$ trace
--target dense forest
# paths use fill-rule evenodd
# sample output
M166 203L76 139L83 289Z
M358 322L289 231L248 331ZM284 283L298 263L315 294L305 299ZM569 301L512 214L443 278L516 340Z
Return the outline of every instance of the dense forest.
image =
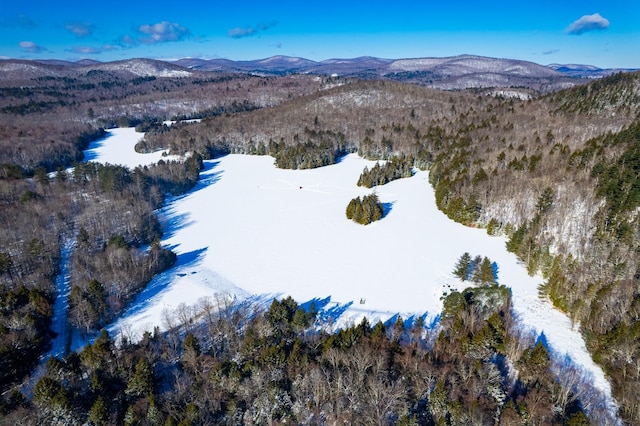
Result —
M202 321L196 325L185 323L166 333L147 333L139 343L123 342L117 346L105 331L90 346L63 359L50 358L43 377L34 385L31 402L14 393L5 408L13 411L4 420L54 424L194 425L199 424L358 424L369 425L526 424L589 425L569 381L558 382L550 372L554 365L542 342L514 331L508 290L495 284L451 293L446 297L441 328L426 333L420 318L411 324L398 317L387 326L364 321L333 334L317 330L313 306L306 311L290 298L275 301L265 310L256 312L254 307L209 300L201 308Z
M38 76L0 80L0 268L0 414L4 423L180 424L234 423L488 424L589 424L571 384L556 379L542 340L536 342L514 329L507 291L492 284L485 259L469 259L482 286L447 296L440 326L427 332L419 323L361 324L329 335L314 326L313 309L301 310L290 300L277 301L263 313L250 315L240 306L204 310L202 325L188 324L117 346L105 333L80 353L47 361L46 371L35 385L28 379L49 347L55 283L64 249L70 246L71 324L80 332L94 336L117 315L154 274L172 265L176 256L159 244L162 228L153 212L168 194L182 194L194 186L203 160L230 153L272 155L278 167L307 168L332 164L348 151L392 165L363 173L363 186L373 186L411 173L411 166L429 170L438 207L453 220L508 237L507 248L521 258L532 274L540 272L546 281L540 291L580 327L590 352L609 377L625 424L640 423L640 182L640 74L617 74L588 84L527 100L495 96L481 90L448 92L393 82L329 79L313 76L268 77L207 73L178 78L138 76L116 71L92 71L71 76ZM82 149L113 125L138 125L149 133L137 149L144 151L167 148L189 160L130 170L120 166L82 163ZM164 119L202 118L201 122L162 126ZM596 425L604 421L595 410L589 420Z

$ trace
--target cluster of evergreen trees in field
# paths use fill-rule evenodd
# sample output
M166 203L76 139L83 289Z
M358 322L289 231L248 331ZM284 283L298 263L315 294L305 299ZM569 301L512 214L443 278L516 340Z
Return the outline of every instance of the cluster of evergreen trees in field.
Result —
M472 256L466 251L458 260L452 273L462 281L472 281L477 284L487 285L497 283L498 267L496 263L491 261L489 258L478 255L472 258Z
M358 180L357 185L369 188L380 185L383 185L394 180L404 178L411 177L413 173L413 166L414 160L412 156L402 155L394 156L382 165L377 163L369 170L366 166Z
M350 201L346 209L346 218L363 225L367 225L375 221L382 219L384 215L384 206L379 200L377 194L373 193L360 198L359 196Z
M370 171L366 166L358 179L357 185L371 188L375 186L382 185L394 180L406 177L411 177L413 172L413 157L409 156L401 155L399 156L394 156L383 165L377 163ZM366 225L383 218L385 214L385 206L379 199L375 192L361 198L359 196L351 200L347 206L346 211L347 218L361 224Z
M572 391L572 381L557 381L551 371L555 367L542 342L525 335L514 335L508 289L494 285L452 293L444 300L445 308L440 328L426 329L420 317L405 321L400 316L386 324L372 325L365 321L328 334L315 326L315 309L305 310L290 298L275 300L266 311L257 311L253 306L230 303L225 299L203 301L197 314L203 320L197 325L187 320L165 333L146 333L137 344L126 340L117 346L105 331L91 345L62 359L50 358L43 376L34 385L30 402L15 393L3 399L4 421L25 424L161 425L242 424L395 424L400 425L535 424L576 426L590 424L581 408L583 401Z
M317 145L310 142L296 144L292 146L275 144L275 149L268 154L275 157L275 163L277 167L285 169L305 169L321 167L334 164L346 153L343 149L334 147L332 143L321 143Z

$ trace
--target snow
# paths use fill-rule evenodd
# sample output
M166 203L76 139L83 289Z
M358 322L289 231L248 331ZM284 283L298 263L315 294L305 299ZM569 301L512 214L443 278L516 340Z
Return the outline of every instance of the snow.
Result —
M68 310L69 306L70 280L68 266L71 252L75 244L75 239L68 239L65 243L61 251L61 269L60 273L56 278L56 297L53 309L53 314L51 328L56 335L52 341L52 345L48 354L41 359L46 360L51 356L60 357L67 355L67 346L69 342Z
M91 143L88 149L84 151L85 157L85 161L98 161L102 163L117 164L133 169L138 166L150 165L156 163L162 159L165 161L178 158L166 155L168 150L162 150L151 153L139 153L135 152L135 145L144 138L144 133L137 133L134 128L116 128L108 131L106 137Z
M365 315L371 323L389 320L399 313L404 319L423 315L428 323L435 321L442 309L441 296L452 289L462 289L471 283L462 283L451 273L458 258L465 252L488 257L498 264L498 281L512 289L514 312L522 327L544 338L551 353L569 367L579 367L587 384L591 383L590 409L607 412L615 419L616 404L603 371L593 361L578 330L573 327L568 317L538 296L539 276L530 277L521 262L505 249L505 239L486 235L485 230L467 227L451 221L437 209L427 172L417 171L413 177L394 181L375 190L388 211L382 220L364 227L346 219L345 210L350 199L373 191L355 186L363 167L375 164L351 154L335 165L311 170L284 170L275 168L273 157L229 155L219 159L207 161L199 183L190 194L170 200L159 213L165 225L165 236L162 243L178 255L178 265L156 277L119 320L109 328L112 335L125 335L135 340L154 327L165 328L171 313L207 298L251 299L267 301L275 297L291 296L300 303L314 301L323 315L331 317L336 326L358 323ZM154 154L142 155L133 152L131 130L117 129L93 151L93 160L130 165L152 160Z
M108 63L102 63L93 65L88 68L111 71L127 71L142 77L170 77L179 78L188 77L192 75L190 71L176 67L173 67L168 64L140 59L132 59L134 60L123 61L119 61Z

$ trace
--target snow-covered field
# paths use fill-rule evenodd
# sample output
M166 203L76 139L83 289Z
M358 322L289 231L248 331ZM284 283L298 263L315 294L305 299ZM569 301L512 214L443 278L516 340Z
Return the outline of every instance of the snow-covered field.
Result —
M125 166L132 169L140 165L147 165L155 163L162 159L176 159L172 156L167 156L167 150L156 151L152 153L142 154L135 152L134 146L142 139L143 134L135 132L134 128L115 128L109 130L106 137L90 144L89 149L84 151L85 157L85 161L97 161L102 163L117 164Z
M335 165L311 170L283 170L275 168L272 157L230 155L219 159L207 161L198 186L187 195L173 199L159 212L165 225L164 244L178 254L178 265L154 279L123 316L109 328L112 335L125 334L135 340L143 331L166 326L166 316L181 306L193 305L203 298L220 298L268 300L289 295L301 303L312 301L337 325L359 322L364 315L372 322L389 320L399 313L404 319L425 315L427 323L437 319L442 307L441 296L452 288L462 289L470 283L462 283L451 273L458 258L465 252L488 257L498 264L498 281L512 289L514 310L522 326L544 336L552 353L563 365L579 367L597 395L590 399L590 409L616 410L609 385L602 371L591 359L581 336L566 316L538 297L539 277L530 277L514 255L505 251L505 239L488 236L484 230L466 227L451 221L437 209L427 173L418 171L413 177L392 182L375 190L389 212L381 221L365 226L346 220L345 209L350 199L372 191L355 186L363 167L374 164L351 154ZM130 129L114 129L110 136L88 151L88 158L96 161L133 166L157 161L163 154L136 154L132 147L141 136Z

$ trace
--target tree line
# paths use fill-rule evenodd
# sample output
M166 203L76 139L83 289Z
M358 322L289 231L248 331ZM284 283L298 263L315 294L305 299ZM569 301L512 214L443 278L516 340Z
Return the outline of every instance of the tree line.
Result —
M397 179L411 177L413 174L413 165L414 161L413 157L402 154L398 156L394 156L382 165L380 163L376 163L370 170L366 166L358 180L357 185L369 188L376 186L383 185Z

